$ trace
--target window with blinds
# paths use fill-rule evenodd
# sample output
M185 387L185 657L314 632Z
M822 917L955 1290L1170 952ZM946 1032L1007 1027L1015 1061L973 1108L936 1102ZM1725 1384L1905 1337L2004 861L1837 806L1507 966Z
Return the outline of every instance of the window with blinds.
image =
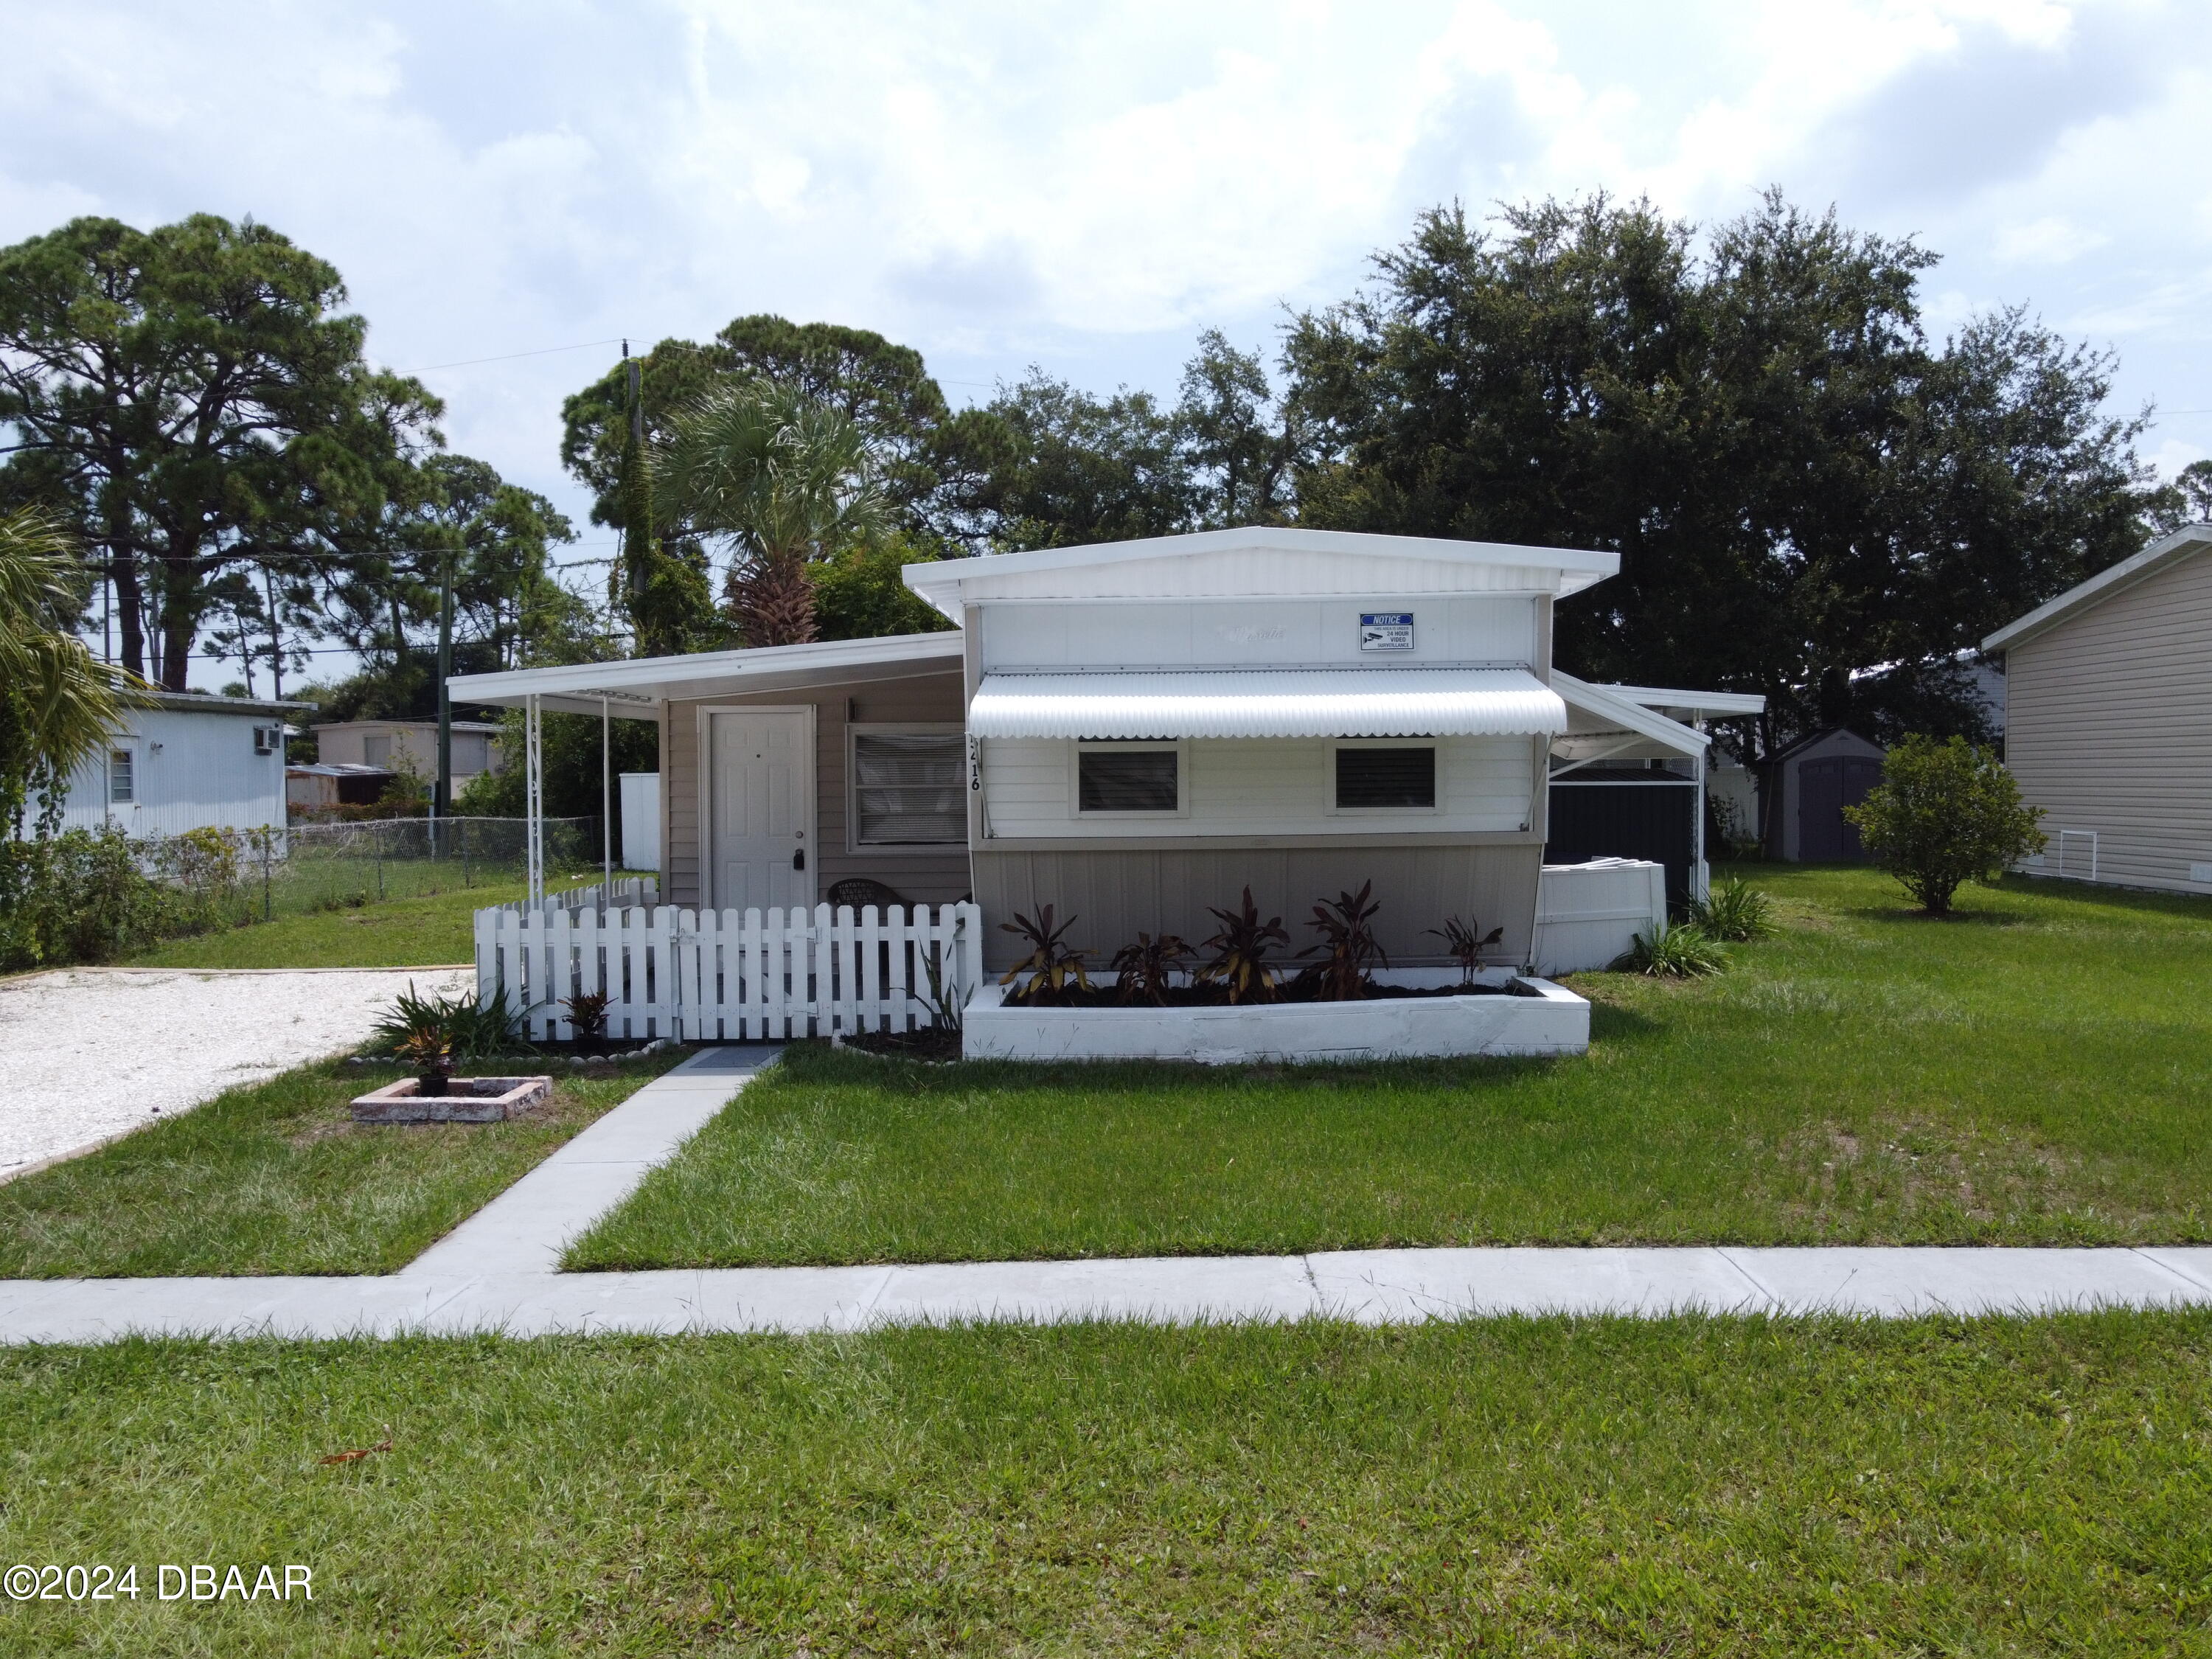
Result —
M943 732L854 733L852 754L855 845L868 846L963 845L966 840L966 809L963 788L963 739L958 732Z
M1436 805L1436 750L1433 747L1346 748L1336 750L1335 805L1338 810L1432 808Z
M1176 774L1179 754L1173 749L1085 749L1075 757L1076 810L1085 812L1174 812L1180 807Z

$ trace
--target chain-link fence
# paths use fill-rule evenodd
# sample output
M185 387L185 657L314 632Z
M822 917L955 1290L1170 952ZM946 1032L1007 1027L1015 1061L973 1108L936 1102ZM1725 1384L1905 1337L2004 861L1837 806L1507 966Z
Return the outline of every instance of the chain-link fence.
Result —
M157 872L194 895L216 919L233 923L296 914L355 908L392 899L517 884L527 879L527 820L460 817L310 824L258 832L197 831L150 845L150 861ZM599 819L593 817L544 821L545 864L549 877L599 868L601 854Z

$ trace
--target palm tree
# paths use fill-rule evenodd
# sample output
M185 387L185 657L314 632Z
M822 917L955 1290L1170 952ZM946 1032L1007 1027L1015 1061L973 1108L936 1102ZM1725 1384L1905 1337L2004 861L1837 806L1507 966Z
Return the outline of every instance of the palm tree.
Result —
M72 770L104 748L121 724L121 710L131 692L122 672L100 662L58 621L73 598L74 549L59 524L33 509L0 514L0 809L5 833L20 834L33 793L56 800Z
M699 532L729 536L738 549L725 586L728 606L750 647L801 643L816 637L809 566L884 526L888 514L878 459L866 435L849 417L792 389L768 382L756 382L710 392L675 419L670 441L655 459L653 486L655 498Z

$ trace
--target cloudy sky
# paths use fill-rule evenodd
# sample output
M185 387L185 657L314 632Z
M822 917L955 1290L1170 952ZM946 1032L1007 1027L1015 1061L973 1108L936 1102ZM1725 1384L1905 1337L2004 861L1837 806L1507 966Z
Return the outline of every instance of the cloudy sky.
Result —
M2212 82L2212 5L1838 0L1653 5L1637 0L1358 3L778 3L778 0L174 5L0 0L10 90L0 110L0 241L91 213L150 225L198 209L270 222L341 268L382 362L422 374L448 402L453 444L580 509L556 458L558 401L605 364L617 337L699 337L757 310L862 325L918 347L957 402L1034 363L1085 386L1169 388L1201 327L1270 348L1283 311L1341 297L1425 205L1610 190L1706 225L1743 211L1770 183L1860 228L1914 236L1944 256L1925 289L1934 330L2008 301L2121 356L2117 404L2160 406L2144 453L2167 471L2212 451L2212 185L2203 120Z

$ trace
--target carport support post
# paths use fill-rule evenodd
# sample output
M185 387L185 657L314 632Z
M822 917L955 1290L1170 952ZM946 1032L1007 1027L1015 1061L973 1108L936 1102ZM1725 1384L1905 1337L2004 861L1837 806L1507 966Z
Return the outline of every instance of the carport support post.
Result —
M1693 857L1691 884L1692 899L1701 902L1710 897L1710 882L1706 855L1707 781L1709 747L1699 750L1693 762L1696 787L1693 794ZM1703 718L1695 719L1694 728L1703 733L1706 728Z
M526 700L526 790L527 899L533 908L542 904L544 895L543 827L542 724L539 696L532 692Z
M611 716L609 699L602 696L602 762L603 909L611 908Z

